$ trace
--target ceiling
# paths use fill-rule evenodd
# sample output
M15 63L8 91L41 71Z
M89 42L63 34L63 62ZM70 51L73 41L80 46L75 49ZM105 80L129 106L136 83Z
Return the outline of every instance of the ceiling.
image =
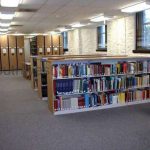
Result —
M22 25L15 27L11 27L10 33L27 33L25 34L32 33L43 33L56 29L58 25L68 25L76 22L88 20L91 17L101 13L108 15L122 16L123 15L120 11L119 9L129 4L131 4L137 2L136 0L22 0L21 4L19 6L16 10L16 14L11 24L16 25ZM3 9L1 6L0 11Z

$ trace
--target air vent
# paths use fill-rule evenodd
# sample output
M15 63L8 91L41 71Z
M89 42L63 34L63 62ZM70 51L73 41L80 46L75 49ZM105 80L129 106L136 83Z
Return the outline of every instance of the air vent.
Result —
M19 12L37 12L39 10L35 9L30 9L20 8L16 11Z

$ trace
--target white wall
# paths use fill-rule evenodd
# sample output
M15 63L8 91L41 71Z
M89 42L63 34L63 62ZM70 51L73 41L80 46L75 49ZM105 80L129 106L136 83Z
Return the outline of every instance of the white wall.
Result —
M97 45L97 29L95 28L84 28L86 29L82 29L80 30L80 34L81 38L80 36L81 45L80 43L81 47L81 54L92 54L96 53Z
M68 47L69 51L68 54L79 54L79 48L80 50L79 43L80 39L79 38L79 30L77 29L75 30L69 31L68 34Z
M117 19L111 21L107 23L107 54L110 55L139 55L137 54L133 54L131 50L135 50L136 34L136 30L135 28L136 24L135 19L135 15L130 15L130 16ZM95 54L95 53L99 54L103 54L105 52L96 52L97 44L97 29L93 27L94 28L84 28L78 29L71 31L69 31L68 36L68 43L69 54Z
M110 22L108 22L107 27L107 40L108 38L107 47L107 51L109 55L126 55L126 54L130 55L132 54L132 50L135 50L135 25L136 27L135 20L135 16L133 15L131 16L130 16L119 19L114 20Z
M85 28L81 28L73 30L68 32L68 46L69 52L66 54L95 54L100 53L104 54L104 52L96 52L97 46L97 28L95 27L91 27L87 28L87 27Z

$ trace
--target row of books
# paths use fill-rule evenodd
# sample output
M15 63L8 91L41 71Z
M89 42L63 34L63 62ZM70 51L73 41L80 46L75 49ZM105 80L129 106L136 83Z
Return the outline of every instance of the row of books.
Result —
M37 65L37 58L33 58L32 61L33 59L33 66L36 67Z
M47 86L43 86L45 87L41 87L42 91L42 97L48 97L47 88Z
M54 85L54 93L55 95L65 93L77 93L94 92L98 92L112 90L119 90L119 89L123 90L128 88L141 87L145 87L150 85L150 75L136 75L138 76L133 76L125 77L127 76L113 77L115 76L111 77L93 78L77 79L59 80L55 80L53 81Z
M45 68L47 68L46 63L46 61L42 60L41 65L42 70L41 68L42 72L46 73L47 69Z
M54 110L57 111L62 110L77 109L84 108L95 107L104 105L115 104L124 104L128 102L137 101L145 100L150 99L150 89L144 89L142 90L131 91L116 93L101 93L100 95L94 94L85 94L80 96L74 97L65 97L65 98L61 96L57 96L55 100L54 101Z
M41 81L42 85L47 85L47 74L41 74Z
M102 64L101 62L97 63L89 63L91 64L83 63L65 64L61 64L53 65L53 76L54 78L71 77L91 76L103 75L120 74L125 74L129 73L130 74L146 72L150 72L150 61L142 61L128 62L124 62L124 61L122 62L115 63L109 64Z

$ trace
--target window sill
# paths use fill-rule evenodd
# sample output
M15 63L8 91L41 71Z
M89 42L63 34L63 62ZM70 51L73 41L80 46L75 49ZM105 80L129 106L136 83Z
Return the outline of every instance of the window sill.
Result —
M131 52L136 53L150 53L150 50L146 50L142 49L144 50L134 50Z
M107 48L99 48L95 50L98 52L102 51L103 52L107 52Z

